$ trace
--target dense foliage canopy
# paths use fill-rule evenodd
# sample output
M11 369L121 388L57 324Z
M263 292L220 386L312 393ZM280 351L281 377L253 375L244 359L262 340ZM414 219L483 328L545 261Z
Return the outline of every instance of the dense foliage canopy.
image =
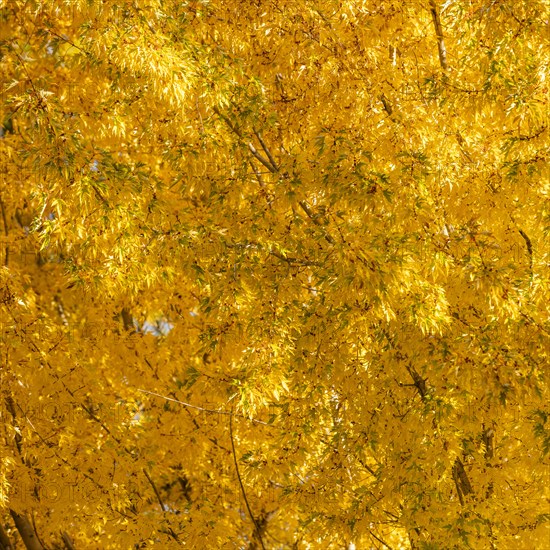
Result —
M4 0L0 1L0 264L1 384L0 415L0 548L239 548L544 549L549 547L550 180L549 157L550 4L544 0L269 0Z

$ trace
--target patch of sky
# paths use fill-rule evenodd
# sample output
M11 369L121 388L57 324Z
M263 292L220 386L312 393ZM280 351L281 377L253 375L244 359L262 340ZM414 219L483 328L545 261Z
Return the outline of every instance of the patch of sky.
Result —
M140 329L142 333L149 333L155 336L166 336L172 329L174 325L164 320L159 320L152 323L148 321L146 321L141 325Z

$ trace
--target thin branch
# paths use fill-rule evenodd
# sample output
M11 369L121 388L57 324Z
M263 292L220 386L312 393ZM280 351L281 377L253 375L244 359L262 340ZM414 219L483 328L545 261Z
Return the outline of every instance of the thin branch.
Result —
M103 203L107 208L110 208L110 206L108 202L103 196L99 190L95 185L92 185L92 187L96 195Z
M46 547L46 546L43 541L40 537L38 533L38 530L36 524L35 518L35 514L33 512L31 516L32 520L32 524L33 530L37 537L39 543L44 547Z
M278 171L279 169L270 151L267 147L262 138L261 134L254 129L254 133L256 136L267 156L272 166L275 171Z
M532 273L533 265L533 252L532 243L529 237L528 236L522 229L518 228L518 231L525 241L529 256L529 259L530 269Z
M390 550L393 550L392 547L387 544L387 543L377 536L370 530L369 529L369 534L383 545Z
M295 264L305 266L319 266L322 265L318 262L314 262L303 260L297 258L291 257L286 256L274 250L270 250L270 254L281 260L286 262L290 264Z
M67 550L76 550L76 547L75 547L73 542L69 535L65 532L62 532L62 538Z
M414 385L417 389L422 399L424 400L426 396L427 392L426 379L422 378L416 370L411 366L407 364L406 368L414 382L413 386Z
M247 145L250 151L256 159L260 161L269 171L273 173L276 171L269 161L260 154L258 152L252 143L249 142ZM223 114L217 107L214 107L213 110L220 118L222 118L229 128L243 141L245 140L243 135L237 127L232 124L228 117Z
M0 207L3 221L4 231L7 241L8 235L8 226L7 221L4 204L3 200L0 197ZM8 242L6 242L5 251L5 257L4 266L8 268L9 258L9 246Z
M219 410L207 409L194 405L156 393L141 389L137 389L137 391L148 394L168 400L185 406L191 408L204 412L215 414L219 414L239 417L260 424L268 426L272 426L272 425L260 420L249 418L243 415L223 410Z
M150 476L145 468L142 469L142 470L150 484L156 496L162 511L164 512L168 511L166 506L163 502L159 492L154 482Z
M372 468L365 463L360 457L356 456L356 457L358 461L372 476L376 478L378 477Z
M546 126L544 124L537 132L531 135L522 135L520 134L518 138L520 142L521 141L527 141L532 140L537 138L546 130Z
M248 142L248 147L255 158L259 161L272 173L277 173L279 169L274 159L265 143L258 132L255 129L254 132L266 154L269 160L265 159L256 149L252 143ZM242 133L236 128L226 116L221 113L217 107L212 108L216 114L222 118L233 132L242 140L244 140ZM299 203L301 207L311 220L318 226L323 226L314 215L309 208L305 201L300 201ZM325 233L325 239L331 244L335 244L334 239L329 235Z
M238 129L238 128L231 123L227 116L225 116L216 106L212 108L214 109L213 110L218 116L224 120L224 121L228 126L239 138L244 139L242 134Z
M268 207L271 209L272 207L273 198L269 194L266 186L264 182L261 174L252 160L249 160L249 163L255 175L262 190L262 194L264 194L266 198Z
M323 227L323 225L317 218L311 210L305 201L301 200L303 201L299 201L299 204L303 211L304 211L314 224ZM330 235L326 233L325 235L325 239L331 244L335 244L334 240Z
M22 436L18 425L15 407L15 402L11 396L6 396L5 401L8 410L12 416L12 423L14 427L14 431L15 433L14 438L17 449L19 454L22 458L22 462L25 463L25 460L23 456L22 445Z
M87 407L84 403L80 402L80 405L84 411L88 414L90 418L100 425L108 435L110 435L116 442L120 444L121 440L112 434L112 433L102 420L98 417L92 412L91 408ZM73 398L75 398L74 394L66 385L65 388Z
M83 53L87 55L89 55L89 53L64 36L58 34L50 29L46 29L46 31L67 43L73 47L79 50Z
M261 174L253 162L250 159L249 163L258 181L258 182L264 193L266 193L266 187Z
M380 99L384 107L384 109L387 113L390 118L390 119L394 120L392 116L393 112L393 109L389 101L385 95L386 94L381 94Z
M461 151L465 156L470 163L472 163L473 162L471 157L465 147L466 146L466 142L460 132L461 131L457 131L456 133L456 137L457 141L459 144Z
M437 6L435 0L430 0L430 9L435 30L438 44L438 51L440 63L443 71L447 71L448 67L447 62L447 56L442 27L440 17L439 11Z
M252 143L248 143L248 147L251 152L257 160L259 160L270 172L274 173L277 171L271 164L271 163L258 153L256 149Z
M520 315L524 318L530 323L534 324L538 329L545 333L545 334L550 336L550 332L548 331L542 326L538 323L530 316L520 311Z
M233 434L232 421L233 415L230 415L229 422L229 427L232 450L233 458L237 476L248 513L252 521L255 528L256 533L260 543L263 550L265 550L261 531L259 526L253 514L248 501L246 493L240 474L237 461L234 440Z
M142 470L150 484L156 496L162 511L164 513L168 511L168 508L163 502L159 492L154 482L144 467ZM161 531L166 534L173 538L176 542L180 543L179 537L173 530L170 526L169 528Z

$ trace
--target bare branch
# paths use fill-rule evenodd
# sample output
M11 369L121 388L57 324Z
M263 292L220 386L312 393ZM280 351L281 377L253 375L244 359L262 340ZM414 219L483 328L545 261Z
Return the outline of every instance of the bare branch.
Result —
M291 257L286 256L274 250L270 250L270 254L281 260L286 262L290 264L295 264L305 266L319 266L322 265L318 262L314 262L303 260L297 258Z
M256 419L246 417L246 416L240 414L222 410L217 410L207 409L194 405L175 399L167 397L157 393L141 389L137 389L137 391L148 394L168 400L185 406L191 408L204 412L215 414L219 414L239 417L244 419L249 420L255 423L270 426L272 425Z
M274 173L276 170L267 159L266 159L260 154L258 152L252 143L249 142L247 145L250 151L256 159L262 163L270 172ZM217 107L214 107L213 110L220 118L222 118L227 125L240 139L244 141L245 139L243 135L237 127L232 124L228 117L223 114Z
M273 167L269 161L265 159L262 155L259 154L252 143L248 143L248 147L249 149L256 159L258 159L270 172L275 173L277 170Z
M323 225L321 223L311 210L305 201L299 201L299 205L311 220L313 223L317 225L322 227ZM331 244L335 244L334 240L329 234L325 234L325 239Z
M437 6L435 0L430 0L430 9L435 29L438 45L438 51L440 63L443 71L447 71L448 67L447 62L447 56L442 27L440 19L439 11Z
M422 378L419 374L414 368L407 364L407 370L413 380L414 384L413 384L417 389L422 399L425 399L427 392L426 379Z
M258 182L264 193L266 193L266 187L261 174L260 172L252 161L250 159L249 163L258 181Z
M392 550L392 547L390 546L383 540L377 536L370 530L369 529L369 534L379 542L384 545L384 546L390 550Z
M76 549L72 540L69 535L65 532L62 532L62 538L67 550L76 550Z
M2 216L5 236L8 237L8 227L5 210L4 204L2 199L0 197L0 208ZM7 242L6 243L5 250L5 255L4 266L8 268L9 260L9 246Z
M237 461L234 440L233 434L232 421L233 416L231 413L229 420L229 427L232 450L233 458L237 476L245 504L249 515L252 521L255 528L255 532L257 536L261 546L263 550L265 550L265 547L263 541L261 529L252 512L240 474Z
M267 147L262 138L261 134L254 129L254 133L256 136L267 156L274 170L274 171L278 171L279 169L270 151Z
M386 94L381 94L380 99L384 107L384 109L392 120L393 109L389 101L385 95Z
M26 517L20 515L10 508L10 513L12 517L25 546L26 550L44 550L44 549L29 521Z
M533 265L533 252L532 243L530 239L526 233L521 229L518 229L518 230L520 234L523 238L525 240L527 249L529 255L529 259L530 269L532 273Z
M464 496L465 496L473 492L471 485L461 460L457 457L454 465L452 471L453 478L457 491L461 505L464 505Z
M160 506L162 511L165 512L167 511L167 508L163 502L159 492L154 482L145 468L142 469L142 470L153 490L155 494Z

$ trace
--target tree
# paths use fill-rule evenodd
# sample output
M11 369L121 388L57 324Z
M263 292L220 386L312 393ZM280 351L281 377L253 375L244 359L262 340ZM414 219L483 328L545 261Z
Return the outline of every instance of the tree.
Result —
M1 7L1 131L2 297L0 548L332 548L546 548L548 539L550 426L548 409L550 206L548 126L548 3L536 0L479 2L309 1L187 1L12 0Z

